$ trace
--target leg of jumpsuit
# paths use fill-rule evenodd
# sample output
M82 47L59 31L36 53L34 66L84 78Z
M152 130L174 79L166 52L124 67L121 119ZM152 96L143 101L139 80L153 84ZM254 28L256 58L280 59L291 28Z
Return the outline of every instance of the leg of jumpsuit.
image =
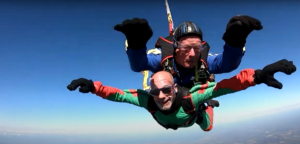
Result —
M198 124L201 128L203 131L207 131L207 132L211 130L213 127L213 119L214 115L213 114L213 110L212 106L207 106L206 110L204 111L202 111L203 121L199 124Z

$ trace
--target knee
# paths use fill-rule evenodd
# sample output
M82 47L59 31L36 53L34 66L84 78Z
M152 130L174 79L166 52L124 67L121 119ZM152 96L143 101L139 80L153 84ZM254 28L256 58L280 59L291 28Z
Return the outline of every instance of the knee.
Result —
M207 122L204 121L203 123L199 124L201 129L205 132L209 132L210 131L213 129L213 123L210 121L205 121Z
M212 123L207 129L203 129L203 131L208 132L212 130L213 126Z

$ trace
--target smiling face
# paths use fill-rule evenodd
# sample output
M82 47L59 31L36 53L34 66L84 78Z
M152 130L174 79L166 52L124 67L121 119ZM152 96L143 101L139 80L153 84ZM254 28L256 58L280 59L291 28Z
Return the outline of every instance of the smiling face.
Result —
M201 39L197 36L184 36L179 39L178 48L175 50L176 54L175 58L177 63L183 67L188 68L193 68L196 64L199 59L202 46Z
M174 81L172 76L170 73L163 71L161 71L154 74L151 79L150 88L149 94L153 96L154 98L154 100L159 109L164 110L169 110L171 107L176 97L177 87L175 83L174 85Z

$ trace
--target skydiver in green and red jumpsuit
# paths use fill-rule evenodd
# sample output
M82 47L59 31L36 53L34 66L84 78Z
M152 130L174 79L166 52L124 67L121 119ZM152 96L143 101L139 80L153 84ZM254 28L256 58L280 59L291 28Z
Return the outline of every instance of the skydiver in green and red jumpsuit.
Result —
M160 71L154 74L152 77L150 85L150 91L148 92L138 89L127 89L123 90L109 86L105 86L99 81L94 81L83 78L80 78L72 81L67 87L70 91L74 91L80 86L79 91L83 93L88 93L90 92L110 101L121 102L125 102L144 108L150 112L155 120L162 126L168 129L170 128L175 130L181 127L190 127L195 123L199 112L203 114L202 122L199 125L203 131L208 131L213 128L212 117L212 107L207 107L206 113L198 107L205 101L228 94L237 92L262 83L275 88L280 89L284 86L274 78L274 74L278 72L282 72L289 75L296 71L296 67L292 61L288 61L284 59L268 65L261 70L247 69L242 70L237 75L232 77L229 79L225 79L217 83L215 82L209 82L205 84L200 84L196 85L191 89L189 90L179 86L175 83L172 75L165 71Z

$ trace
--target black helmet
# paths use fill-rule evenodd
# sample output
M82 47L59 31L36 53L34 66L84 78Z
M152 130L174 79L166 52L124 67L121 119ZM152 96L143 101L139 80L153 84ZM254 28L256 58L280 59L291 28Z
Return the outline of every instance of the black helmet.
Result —
M175 30L173 34L174 36L174 40L178 41L180 37L188 35L194 35L199 36L202 41L203 36L202 38L202 32L199 26L194 23L190 21L186 21L182 23L181 23Z

